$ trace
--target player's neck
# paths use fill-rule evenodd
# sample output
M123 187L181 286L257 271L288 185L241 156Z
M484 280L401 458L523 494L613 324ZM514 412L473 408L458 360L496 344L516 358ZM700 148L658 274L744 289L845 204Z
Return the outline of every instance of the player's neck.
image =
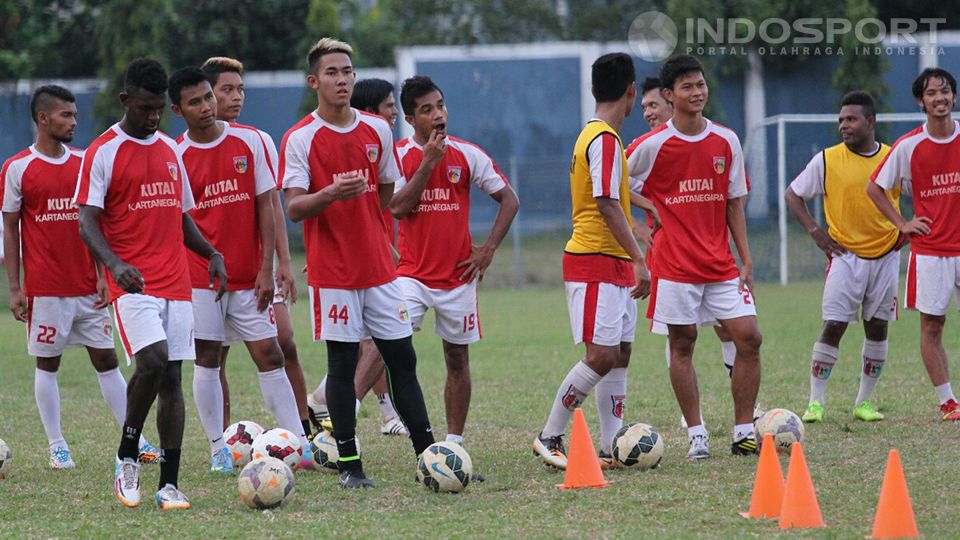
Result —
M940 117L932 117L928 116L926 124L928 134L932 137L940 139L948 138L954 134L955 124L951 115Z
M676 110L671 120L674 128L683 135L692 136L698 135L706 129L707 123L701 112L689 113L684 113Z
M156 132L150 133L140 130L131 125L127 119L125 115L124 116L119 123L119 127L124 133L133 138L140 139L147 139Z
M878 146L873 135L871 134L858 145L855 146L851 145L847 145L849 150L855 153L863 155L868 155L874 153L878 148Z
M50 158L60 158L66 151L65 146L59 141L47 135L40 133L34 145L35 149L41 154Z
M190 140L196 143L205 144L215 141L223 134L224 129L223 124L217 121L207 127L200 128L188 127L188 136Z
M238 123L238 116L230 117L226 117L220 116L218 113L217 120L219 121L223 121L229 123Z
M608 103L599 103L597 104L594 116L606 123L615 131L619 133L624 119L626 115L620 101Z
M326 123L342 128L350 126L355 120L355 114L349 105L343 106L333 105L325 103L321 100L316 111L318 116Z

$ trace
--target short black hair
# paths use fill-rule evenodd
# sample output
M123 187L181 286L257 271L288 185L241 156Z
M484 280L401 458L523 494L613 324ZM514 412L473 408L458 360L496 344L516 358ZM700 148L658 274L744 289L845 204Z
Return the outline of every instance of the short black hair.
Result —
M124 76L124 88L129 94L131 90L142 89L154 94L163 94L167 91L168 85L166 73L162 65L156 60L149 58L137 58L131 62L128 66Z
M944 69L940 68L925 68L913 82L912 89L912 93L915 99L921 99L929 83L929 80L936 78L941 79L949 85L954 95L957 95L957 84L953 75Z
M41 110L47 110L56 99L70 103L76 103L75 95L67 89L57 85L44 85L39 87L33 92L30 102L30 109L32 118L35 124L38 122L38 112Z
M359 110L370 112L376 112L380 104L389 96L394 92L394 86L389 82L382 79L373 78L360 80L355 84L351 99L351 106Z
M413 115L416 107L416 100L435 90L443 96L442 90L434 83L430 77L420 75L406 79L403 83L401 89L400 101L405 115Z
M849 105L858 105L861 107L863 114L866 118L875 117L876 113L875 101L870 94L864 91L852 91L843 96L841 103L841 107Z
M621 98L626 92L630 84L634 83L636 79L634 64L632 58L624 53L611 53L600 56L592 65L591 75L592 93L598 103L613 102Z
M646 77L643 81L641 85L641 95L644 95L649 92L653 90L661 90L661 85L659 77Z
M704 75L704 68L702 64L698 59L691 55L683 54L671 56L662 66L659 73L659 77L661 84L661 88L673 89L675 83L678 78L689 73L698 72Z
M205 82L210 82L212 88L213 84L205 71L197 67L186 67L176 71L170 76L169 83L168 94L172 104L180 106L182 89L197 85Z

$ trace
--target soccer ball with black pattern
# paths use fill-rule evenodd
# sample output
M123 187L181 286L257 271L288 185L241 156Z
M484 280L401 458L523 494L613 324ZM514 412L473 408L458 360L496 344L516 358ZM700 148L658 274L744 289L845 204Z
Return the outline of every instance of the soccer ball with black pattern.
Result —
M255 422L244 420L230 425L224 432L223 436L226 444L232 455L234 467L242 467L251 461L251 453L254 440L264 432L263 428Z
M251 453L251 458L255 460L262 457L273 457L282 460L292 470L297 470L302 460L302 450L299 438L290 431L280 428L273 428L265 431L253 441Z
M623 467L644 470L656 468L660 463L664 453L664 445L663 440L659 433L650 425L638 422L624 425L616 434L613 441L612 453L615 460Z
M315 463L320 471L335 473L339 471L338 466L339 454L337 445L333 435L329 431L323 430L315 435L312 441L314 447L313 458ZM361 451L359 438L355 438L356 447L358 452Z
M290 499L294 493L296 482L292 470L281 460L270 457L263 457L254 460L247 464L240 473L238 480L238 487L242 501L252 508L261 510L279 507Z
M418 460L416 477L417 481L432 491L456 493L463 491L469 483L473 470L471 458L464 448L458 444L451 442L439 442L431 445L423 452Z
M805 432L805 428L799 417L791 411L781 408L776 408L768 411L755 422L757 440L762 443L763 435L770 433L773 437L775 446L778 453L788 453L794 442L802 442Z
M7 443L0 439L0 480L5 478L11 468L13 458L13 454L11 449Z

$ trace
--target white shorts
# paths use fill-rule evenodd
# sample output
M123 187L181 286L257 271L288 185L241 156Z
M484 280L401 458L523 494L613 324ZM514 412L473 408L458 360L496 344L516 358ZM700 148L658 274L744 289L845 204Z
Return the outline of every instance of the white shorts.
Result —
M897 319L897 285L899 270L899 251L895 250L878 259L863 259L850 252L842 255L835 255L828 264L824 287L822 305L822 317L824 321L858 322L861 312L863 320L880 319L888 321Z
M114 300L114 311L118 331L127 356L128 365L135 354L148 345L162 341L167 341L168 360L195 360L195 354L193 330L194 320L191 302L171 300L140 294L125 294Z
M313 333L314 341L327 340L347 342L360 342L364 336L365 328L372 337L388 340L400 339L412 335L410 318L400 285L396 279L386 284L364 289L340 289L309 287Z
M55 297L41 296L28 298L28 354L35 357L48 358L60 356L66 348L85 346L100 349L114 349L114 343L112 326L108 310L104 308L98 309L93 307L97 300L97 295L92 295L69 297Z
M399 277L398 281L403 291L414 331L419 331L426 312L433 307L435 311L435 333L450 344L465 345L479 341L482 336L478 307L476 280L452 289L436 289L430 288L414 278Z
M256 341L277 337L276 323L272 305L262 312L258 312L254 289L250 289L226 292L219 302L215 300L217 291L208 289L196 289L192 290L193 298L192 305L194 321L194 339L232 343L243 341Z
M956 302L960 307L960 257L945 257L911 254L909 259L905 292L905 305L907 309L917 310L928 315L943 316L948 312L951 298L957 298Z
M745 290L742 294L738 290L739 279L735 278L726 281L702 284L695 284L676 282L660 278L657 285L655 310L653 320L668 325L686 325L697 324L714 319L719 321L756 315L754 299L750 291Z
M617 346L622 342L634 342L637 320L637 308L636 301L630 297L630 288L606 283L564 282L571 328L575 345L584 342L604 346Z

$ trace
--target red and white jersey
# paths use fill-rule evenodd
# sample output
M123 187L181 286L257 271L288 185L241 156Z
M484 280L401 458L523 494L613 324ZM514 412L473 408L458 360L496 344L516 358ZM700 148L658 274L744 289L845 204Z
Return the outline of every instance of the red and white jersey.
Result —
M954 121L953 135L945 139L936 139L930 136L925 124L904 135L894 144L886 158L870 178L883 189L890 189L899 184L903 194L912 195L914 203L914 215L931 218L930 232L927 236L910 235L910 249L913 254L951 257L960 255L960 152L960 122Z
M315 111L300 121L287 132L281 144L280 174L283 189L300 188L313 194L332 184L335 178L344 175L362 175L367 181L366 191L354 199L334 201L317 215L304 220L303 230L307 254L307 279L309 285L320 288L361 289L382 285L395 279L396 272L388 243L386 225L381 209L378 189L380 184L394 183L402 178L389 125L381 117L352 109L356 119L348 127L339 127L323 121Z
M74 199L76 204L102 208L100 227L110 247L119 258L139 271L145 282L143 294L171 300L191 301L192 292L182 229L182 214L193 208L194 203L186 172L177 150L175 141L159 131L144 140L130 137L116 124L95 140L85 152ZM108 273L111 301L125 294Z
M656 253L651 271L656 277L684 283L711 283L729 280L739 275L729 244L726 212L727 200L747 196L748 188L742 149L738 138L732 130L707 120L705 130L694 137L677 132L671 120L635 140L627 148L627 159L632 190L652 200L660 215L664 227L654 235L652 249Z
M451 289L464 284L459 278L464 269L457 269L456 265L469 257L472 251L472 241L468 224L471 185L476 184L484 193L493 194L507 186L507 180L487 154L476 145L453 137L447 137L447 149L444 156L434 169L421 195L420 200L409 215L399 220L399 233L398 240L400 259L397 271L399 275L414 278L433 289ZM400 142L397 148L405 178L396 184L395 193L402 190L407 182L420 167L423 157L423 148L410 137Z
M260 136L266 150L266 156L268 160L268 165L272 173L276 180L276 189L281 189L279 183L280 179L277 173L277 171L279 164L279 157L277 148L274 141L270 135L262 130L256 129Z
M223 256L228 275L227 290L234 291L254 288L263 259L255 198L275 188L276 182L268 161L266 143L255 128L220 121L224 133L214 141L202 144L192 141L186 132L177 139L178 148L189 178L195 207L189 212L203 235ZM198 289L209 288L209 261L195 253L188 251L192 287Z
M60 297L83 296L95 293L97 279L92 257L79 235L78 210L71 202L84 151L63 146L63 155L57 158L47 157L31 146L7 160L0 171L3 212L20 212L21 251L24 270L24 293L28 296L51 296Z

